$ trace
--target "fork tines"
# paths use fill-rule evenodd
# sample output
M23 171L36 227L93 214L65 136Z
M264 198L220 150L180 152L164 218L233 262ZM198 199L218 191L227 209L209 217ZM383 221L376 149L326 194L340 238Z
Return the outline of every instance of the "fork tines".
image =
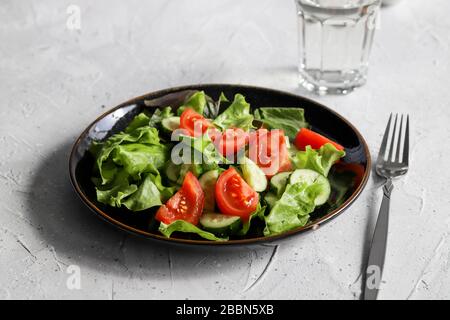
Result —
M379 149L378 162L382 161L390 163L397 163L408 164L409 144L409 115L402 115L396 114L393 120L393 114L391 113L383 138L380 150ZM394 121L392 131L391 129L391 125Z

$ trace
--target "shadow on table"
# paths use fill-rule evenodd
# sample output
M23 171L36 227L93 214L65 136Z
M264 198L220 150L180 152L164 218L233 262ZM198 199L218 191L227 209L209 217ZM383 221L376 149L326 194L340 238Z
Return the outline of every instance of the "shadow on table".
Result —
M27 203L30 214L30 219L45 244L53 248L59 263L66 265L74 264L126 276L138 272L147 275L157 276L166 274L172 267L173 259L197 266L203 262L207 256L219 257L220 261L246 264L249 263L241 255L249 249L243 248L215 248L203 247L199 248L179 247L149 240L130 235L111 226L97 218L80 200L70 184L68 165L68 159L72 143L65 143L56 149L43 160L35 173L29 192L30 196ZM203 268L208 272L209 268Z

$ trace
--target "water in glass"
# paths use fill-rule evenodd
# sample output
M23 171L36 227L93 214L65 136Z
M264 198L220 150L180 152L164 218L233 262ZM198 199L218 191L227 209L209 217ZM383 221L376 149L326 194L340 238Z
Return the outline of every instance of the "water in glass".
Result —
M329 93L342 94L348 93L356 87L363 85L366 81L369 56L377 23L377 19L381 0L295 0L297 5L299 32L299 63L300 83L309 90L321 94Z

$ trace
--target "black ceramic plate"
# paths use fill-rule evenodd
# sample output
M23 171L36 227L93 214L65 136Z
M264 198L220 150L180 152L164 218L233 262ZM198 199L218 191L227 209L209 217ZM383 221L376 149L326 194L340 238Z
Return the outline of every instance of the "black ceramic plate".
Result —
M352 204L362 191L368 179L370 171L370 155L366 142L354 126L337 113L318 103L303 97L271 89L239 85L208 84L174 88L150 93L123 103L102 115L86 128L74 144L69 161L70 177L75 190L86 205L101 218L126 231L152 239L195 245L220 245L247 244L272 241L303 232L321 224L340 214ZM246 238L232 239L226 242L216 242L204 240L188 234L173 235L173 238L167 238L158 233L157 229L151 226L152 215L144 213L134 213L121 208L113 208L99 203L96 199L94 186L90 179L94 160L87 151L93 140L102 140L124 129L134 116L146 108L162 107L167 105L178 106L190 90L202 90L214 99L218 98L221 92L230 97L237 93L242 93L253 108L269 106L274 107L301 107L305 109L305 115L313 130L324 134L344 146L346 150L346 157L338 164L333 167L330 177L340 183L351 184L349 189L343 194L339 194L338 189L333 192L335 197L341 197L341 202L322 207L311 215L311 221L308 225L277 235L266 237L249 234Z

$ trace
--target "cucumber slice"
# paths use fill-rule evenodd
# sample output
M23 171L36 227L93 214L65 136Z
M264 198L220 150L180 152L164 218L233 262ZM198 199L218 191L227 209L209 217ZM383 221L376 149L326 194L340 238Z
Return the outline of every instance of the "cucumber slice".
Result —
M174 162L169 161L169 163L167 164L165 172L168 179L173 182L177 182L180 172L180 166L173 163Z
M281 195L284 191L288 182L289 176L290 176L292 172L282 172L273 176L270 181L270 186L277 196L281 196Z
M204 230L208 231L214 234L224 236L233 234L240 230L241 226L241 221L240 217L221 214L215 213L204 213L200 218L200 223Z
M315 171L308 169L296 169L291 175L289 180L291 184L302 182L308 185L316 184L318 186L310 191L315 193L315 205L319 206L327 202L331 192L330 184L327 178L320 174Z
M212 170L205 173L200 177L199 182L204 192L205 199L204 206L204 210L207 211L214 211L215 209L215 185L217 180L219 176L219 170Z
M183 182L186 174L190 171L197 177L201 175L203 173L203 169L201 165L199 164L182 164L180 168L179 174L177 178L177 183L181 185Z
M241 167L244 179L254 190L258 192L262 192L266 190L267 186L267 179L264 173L253 161L246 157L243 157L241 161Z
M290 147L290 142L289 137L286 136L284 137L285 139L287 149L290 149L291 145Z
M279 197L275 194L271 192L268 192L264 197L264 199L267 204L271 209L279 199Z
M171 132L179 128L180 126L180 117L174 117L176 116L172 117L164 118L161 123L163 128L164 129L170 132Z

